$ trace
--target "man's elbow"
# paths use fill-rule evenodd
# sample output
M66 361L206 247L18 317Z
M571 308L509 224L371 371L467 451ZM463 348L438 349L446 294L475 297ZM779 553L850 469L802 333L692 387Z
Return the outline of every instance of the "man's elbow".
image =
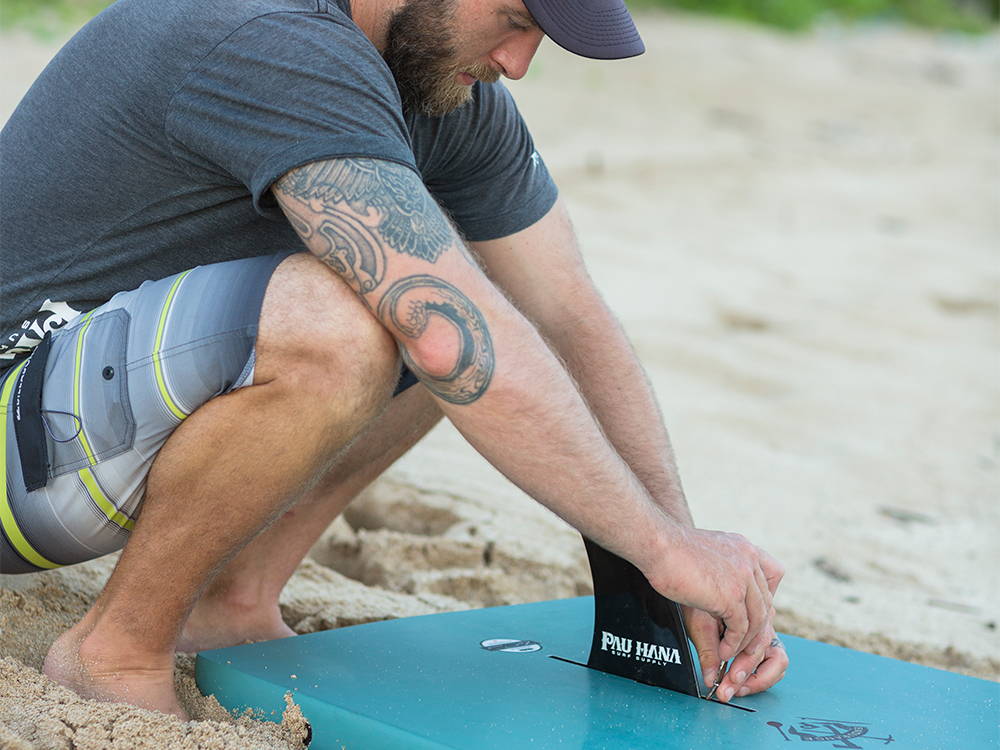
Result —
M405 348L410 364L424 374L435 379L446 379L462 369L463 361L468 357L463 355L462 336L457 332L442 331L429 335L424 335L416 339L404 339L402 343Z
M473 330L442 325L433 334L429 333L415 339L399 338L407 364L417 377L436 395L444 400L457 404L469 404L479 399L490 387L494 375L495 359L491 338L484 327Z

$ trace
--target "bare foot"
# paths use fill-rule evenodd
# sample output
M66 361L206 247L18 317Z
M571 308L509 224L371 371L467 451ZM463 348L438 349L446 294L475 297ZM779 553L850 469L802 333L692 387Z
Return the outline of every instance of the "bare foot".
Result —
M277 604L262 606L240 606L229 603L225 604L211 598L202 598L195 607L184 626L176 647L177 651L190 653L211 649L294 636L295 632L283 621Z
M44 662L43 671L50 678L85 698L103 701L128 704L176 716L185 721L190 719L180 704L174 691L172 658L135 657L113 647L109 648L91 642L79 632L77 626L62 634L51 646Z

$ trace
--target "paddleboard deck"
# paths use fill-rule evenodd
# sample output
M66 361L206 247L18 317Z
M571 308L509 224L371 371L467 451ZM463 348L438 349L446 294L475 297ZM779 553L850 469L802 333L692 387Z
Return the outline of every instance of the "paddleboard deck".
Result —
M735 700L738 708L645 684L587 667L594 634L594 599L581 598L398 619L200 653L195 672L200 689L234 711L252 708L260 717L280 720L285 694L290 692L312 726L314 750L413 748L541 749L556 748L657 750L793 748L806 741L827 748L868 748L889 743L898 750L985 749L998 747L999 684L790 636L782 636L792 663L785 679L768 692Z

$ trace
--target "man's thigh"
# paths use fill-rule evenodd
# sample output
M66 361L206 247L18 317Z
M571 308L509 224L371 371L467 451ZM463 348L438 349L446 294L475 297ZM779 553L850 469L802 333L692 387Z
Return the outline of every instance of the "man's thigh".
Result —
M123 547L140 510L147 474L155 456L174 429L207 400L252 383L255 344L262 301L272 273L287 253L204 266L115 295L110 301L53 333L41 388L40 410L33 418L31 404L17 399L31 364L6 371L0 389L0 427L5 433L4 495L0 500L0 573L30 572L88 560ZM15 415L26 423L36 418L40 437L32 446L15 427ZM24 481L37 473L45 485L28 490ZM38 467L40 447L47 453L47 466Z

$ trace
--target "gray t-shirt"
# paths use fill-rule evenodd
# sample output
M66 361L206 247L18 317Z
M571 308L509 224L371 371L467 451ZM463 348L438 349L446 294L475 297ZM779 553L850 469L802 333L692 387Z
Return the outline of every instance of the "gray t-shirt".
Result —
M303 247L268 190L274 181L291 168L323 158L361 156L394 161L412 168L470 241L507 236L539 220L554 203L557 191L507 90L500 84L475 84L473 102L444 117L431 118L403 111L393 77L375 48L350 19L348 0L119 0L78 32L42 73L0 134L0 370L22 355L50 328L61 326L76 311L91 309L119 291L199 265Z

